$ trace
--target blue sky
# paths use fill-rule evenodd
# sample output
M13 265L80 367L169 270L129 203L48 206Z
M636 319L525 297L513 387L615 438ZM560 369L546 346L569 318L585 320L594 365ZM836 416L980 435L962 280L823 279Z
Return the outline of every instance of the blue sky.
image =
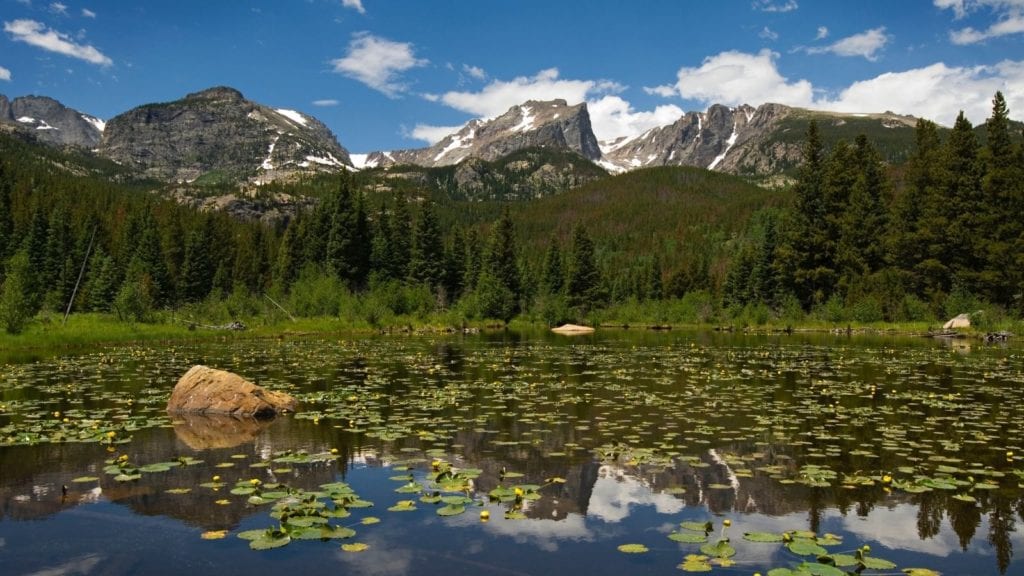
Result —
M423 146L472 118L495 116L525 99L565 98L571 102L587 101L599 140L634 135L715 103L756 105L767 101L852 112L892 111L928 117L948 126L962 108L976 124L986 118L994 90L1003 90L1014 118L1024 118L1024 51L1024 0L738 0L697 1L305 0L130 2L106 0L0 0L0 94L45 94L104 120L141 103L167 101L213 85L232 85L257 102L314 115L328 125L352 152Z

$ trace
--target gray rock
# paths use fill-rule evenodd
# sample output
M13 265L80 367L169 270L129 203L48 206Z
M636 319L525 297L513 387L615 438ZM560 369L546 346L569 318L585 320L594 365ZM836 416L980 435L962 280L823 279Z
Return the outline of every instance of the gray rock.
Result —
M398 164L410 164L428 167L455 165L471 157L492 161L526 148L543 147L573 151L590 160L598 160L602 154L592 130L589 114L585 102L570 107L564 99L549 101L529 101L511 108L501 116L488 120L475 119L430 147L418 149L370 153L367 158L368 165L387 166Z
M99 150L101 155L137 170L149 177L165 181L190 182L202 177L213 179L269 181L299 173L340 171L352 166L349 155L326 126L311 116L290 110L275 109L247 100L237 90L226 87L214 87L172 102L143 105L115 117L108 122Z
M4 96L0 94L0 122L14 126L24 132L29 133L38 141L55 146L73 146L91 150L97 146L103 134L98 127L103 124L97 119L65 106L52 98L41 96L23 96L10 101Z

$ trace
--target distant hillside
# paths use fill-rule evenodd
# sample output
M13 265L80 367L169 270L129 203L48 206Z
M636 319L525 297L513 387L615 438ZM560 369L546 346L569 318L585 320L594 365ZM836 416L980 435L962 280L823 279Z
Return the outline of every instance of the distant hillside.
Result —
M557 237L565 246L569 241L572 227L577 221L586 225L598 248L600 261L610 270L624 270L656 253L660 255L666 274L689 268L703 258L713 279L725 274L723 256L728 253L729 243L746 231L752 215L759 210L780 207L789 199L789 192L762 189L736 177L688 167L660 167L634 171L585 185L569 192L516 206L512 214L528 254L540 255L552 237Z

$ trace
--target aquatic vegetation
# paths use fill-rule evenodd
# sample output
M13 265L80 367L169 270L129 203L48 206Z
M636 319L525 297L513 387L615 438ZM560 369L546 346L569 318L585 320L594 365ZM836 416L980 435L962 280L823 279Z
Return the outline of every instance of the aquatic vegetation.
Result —
M786 570L827 572L828 568L878 570L884 560L851 548L829 535L751 526L742 533L743 514L763 512L777 501L867 516L875 506L911 505L995 518L1020 501L1024 487L1024 380L1017 351L986 349L965 356L933 345L791 345L766 339L743 343L674 336L626 343L597 340L585 343L478 341L463 345L455 338L242 341L196 349L135 346L0 368L0 449L40 449L57 445L98 454L62 479L73 490L122 483L122 488L150 487L184 501L227 502L237 514L268 510L275 522L247 536L253 548L268 549L300 540L352 538L371 517L359 521L357 509L373 506L343 482L305 483L311 469L346 476L356 455L371 454L394 483L374 495L389 522L435 521L438 527L512 530L505 519L528 526L544 513L563 518L584 477L633 482L651 500L733 517L739 534L730 539L693 514L660 539L664 546L684 549L683 570L712 570L743 560L745 546L773 546L792 561ZM272 442L274 427L257 430L262 452L234 446L180 455L147 456L144 441L176 425L162 412L173 378L194 361L229 362L267 387L290 392L301 400L300 412L275 423L303 440L285 451ZM969 541L974 535L967 522L954 526Z

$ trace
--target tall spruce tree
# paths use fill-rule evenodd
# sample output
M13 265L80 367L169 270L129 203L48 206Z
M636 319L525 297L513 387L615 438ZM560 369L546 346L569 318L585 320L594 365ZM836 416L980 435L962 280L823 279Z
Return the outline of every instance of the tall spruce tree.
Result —
M13 239L14 225L12 216L11 195L11 181L6 169L4 161L0 159L0 263L4 262L7 256L11 251L11 247ZM0 274L3 270L3 266L0 264Z
M409 268L412 248L412 237L410 233L413 229L412 220L409 210L408 201L404 195L397 193L394 199L394 209L391 221L391 234L388 242L390 249L390 269L392 277L403 280L408 277L410 272Z
M868 142L864 134L857 137L852 159L855 170L855 178L850 188L848 203L839 220L840 240L838 244L836 258L840 287L846 292L867 276L884 266L884 247L882 243L886 224L886 211L882 190L884 179L878 154Z
M439 286L443 277L444 263L444 254L441 231L436 217L434 213L432 202L428 201L423 202L415 228L409 262L409 276L414 281L428 286L433 289Z
M514 225L511 218L508 207L503 210L502 215L493 227L484 264L485 268L504 286L510 291L517 301L516 309L518 313L518 301L522 296L522 282L520 270L518 265L517 246Z
M992 113L986 124L987 135L986 172L983 181L983 204L986 210L981 225L986 236L983 268L978 275L982 293L994 302L1013 303L1023 288L1024 273L1017 264L1024 263L1024 255L1019 252L1018 241L1024 232L1024 227L1021 198L1024 194L1024 168L1017 161L1017 152L1012 142L1009 125L1009 111L1002 93L997 91L993 100ZM1016 305L1019 309L1024 303L1016 301Z
M557 237L553 236L550 241L544 257L542 268L541 289L542 293L550 295L559 294L562 292L565 279L565 275L562 255L560 246Z
M944 288L948 292L955 282L964 290L977 291L977 274L985 255L983 224L985 209L982 191L982 166L979 156L980 148L972 126L961 111L946 142L943 157L944 166L942 187L944 219L947 227L941 239L941 253L945 266L951 271Z
M565 291L568 306L572 309L581 317L585 316L590 310L603 304L604 300L601 275L596 262L594 245L585 226L578 222L574 227L572 233L572 243L569 256L567 277Z
M826 299L831 292L835 277L830 247L833 241L828 224L829 214L824 187L823 147L816 120L812 120L808 125L801 163L794 188L795 199L786 247L780 255L780 263L785 270L789 288L797 297L806 309Z
M943 202L939 188L942 144L936 123L919 118L915 130L915 148L907 167L907 184L894 200L889 221L889 232L887 236L888 254L887 260L905 280L906 285L916 293L933 293L941 283L942 272L929 272L939 262L929 248L938 240L937 235L945 229L941 206Z

